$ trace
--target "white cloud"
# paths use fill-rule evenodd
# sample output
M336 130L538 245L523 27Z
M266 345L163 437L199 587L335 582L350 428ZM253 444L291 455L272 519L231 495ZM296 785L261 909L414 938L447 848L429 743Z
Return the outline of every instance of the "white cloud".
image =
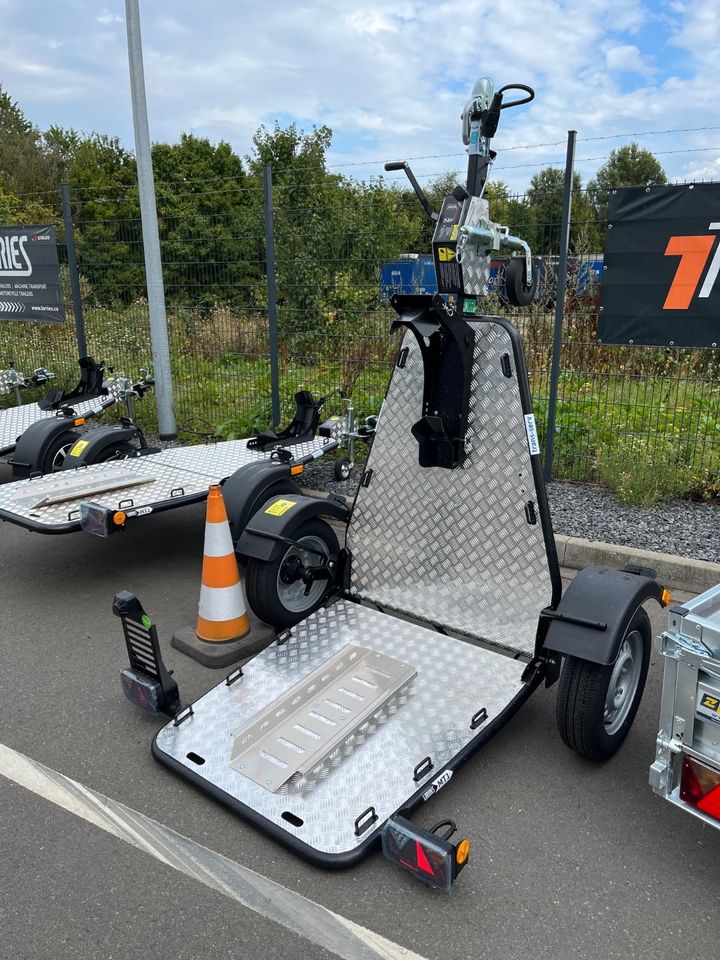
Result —
M304 3L219 0L207 5L191 0L144 0L141 11L152 138L175 140L183 130L231 142L240 154L248 153L254 131L262 121L295 119L305 126L329 124L336 134L331 163L374 161L347 172L379 175L382 159L435 156L416 165L422 177L464 167L458 117L476 77L489 73L500 83L519 81L535 85L538 98L530 107L504 112L496 144L500 154L496 172L521 188L540 164L563 161L565 132L571 127L579 131L578 168L588 176L601 162L582 158L606 156L622 139L582 142L582 138L679 126L705 126L715 124L720 36L718 4L685 0L496 0L490 9L486 0L369 0L308 0ZM125 39L117 4L99 9L89 0L69 0L60 13L43 0L12 0L4 17L5 34L16 55L4 65L3 83L41 128L53 123L115 133L132 146ZM650 138L642 142L656 151L720 144L718 133ZM713 155L661 157L671 175L684 175L687 164L712 169ZM664 23L666 48L648 52L645 28ZM49 73L45 76L23 69L22 64L37 64L40 47ZM558 145L523 150L507 148L557 141ZM667 19L658 21L658 1Z
M642 55L638 47L632 44L621 44L606 48L605 53L607 69L613 72L628 72L648 76L654 72L654 68Z
M96 22L104 26L123 23L124 21L121 16L106 9L104 9L100 14L95 17Z

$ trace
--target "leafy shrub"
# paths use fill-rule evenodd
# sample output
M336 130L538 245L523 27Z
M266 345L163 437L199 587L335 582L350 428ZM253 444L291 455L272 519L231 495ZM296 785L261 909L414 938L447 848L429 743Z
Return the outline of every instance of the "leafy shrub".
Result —
M603 449L597 461L596 468L600 480L614 491L621 501L638 506L648 506L659 501L684 496L693 486L693 472L682 449L671 442L646 437L632 436L618 439L614 445Z

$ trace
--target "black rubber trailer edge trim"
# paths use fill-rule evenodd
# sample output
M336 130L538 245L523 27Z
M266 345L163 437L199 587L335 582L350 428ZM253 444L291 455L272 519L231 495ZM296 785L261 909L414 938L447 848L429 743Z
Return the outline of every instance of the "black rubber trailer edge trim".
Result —
M531 465L540 518L548 559L548 565L552 586L552 597L549 606L554 609L560 601L562 594L562 582L548 499L543 474L540 454L530 455ZM508 321L501 317L479 317L478 321L498 324L506 330L511 340L523 415L534 414L529 388L528 374L520 336L515 327Z
M389 817L383 821L353 850L337 854L322 853L290 834L213 784L207 781L175 759L162 752L157 746L158 731L153 738L151 746L152 755L161 764L231 811L256 827L263 833L314 866L325 869L346 869L356 865L370 853L380 840L381 834ZM509 721L537 687L542 677L538 674L532 681L524 686L498 715L489 723L454 757L440 769L431 771L436 775L427 781L400 807L393 814L407 815L419 806L430 783L448 770L455 771Z
M447 771L455 772L467 761L489 740L506 725L525 703L543 680L542 671L537 671L532 679L526 683L507 705L486 725L481 729L479 734L464 747L449 761L444 766L433 771L434 776L428 781L400 808L395 812L403 816L410 814L420 806L430 784L441 777ZM427 803L433 798L429 797Z

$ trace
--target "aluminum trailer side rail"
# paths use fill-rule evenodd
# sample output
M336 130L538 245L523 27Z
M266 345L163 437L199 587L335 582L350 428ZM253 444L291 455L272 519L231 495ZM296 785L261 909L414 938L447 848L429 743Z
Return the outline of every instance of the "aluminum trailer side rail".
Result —
M18 437L24 433L28 428L38 421L59 417L59 411L54 409L42 410L36 402L0 409L0 456L11 453L15 448ZM71 407L78 417L82 417L101 401L102 397L95 395L87 400L68 401L67 405Z
M248 450L246 439L210 444L167 449L159 453L103 463L0 485L0 519L36 532L51 535L80 531L80 503L90 501L112 510L123 510L133 519L205 500L210 484L222 482L245 465L269 459L271 451ZM305 464L337 448L338 440L319 437L311 441L286 447L293 457L292 464Z

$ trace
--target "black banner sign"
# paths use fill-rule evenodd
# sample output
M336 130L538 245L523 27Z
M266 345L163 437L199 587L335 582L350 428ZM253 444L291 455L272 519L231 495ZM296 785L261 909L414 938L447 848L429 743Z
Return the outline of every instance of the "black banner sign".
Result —
M697 347L720 347L720 183L620 188L612 191L609 203L598 339L602 343Z
M65 314L59 272L55 227L50 225L0 227L0 320L14 320L44 323L53 323L65 321Z

